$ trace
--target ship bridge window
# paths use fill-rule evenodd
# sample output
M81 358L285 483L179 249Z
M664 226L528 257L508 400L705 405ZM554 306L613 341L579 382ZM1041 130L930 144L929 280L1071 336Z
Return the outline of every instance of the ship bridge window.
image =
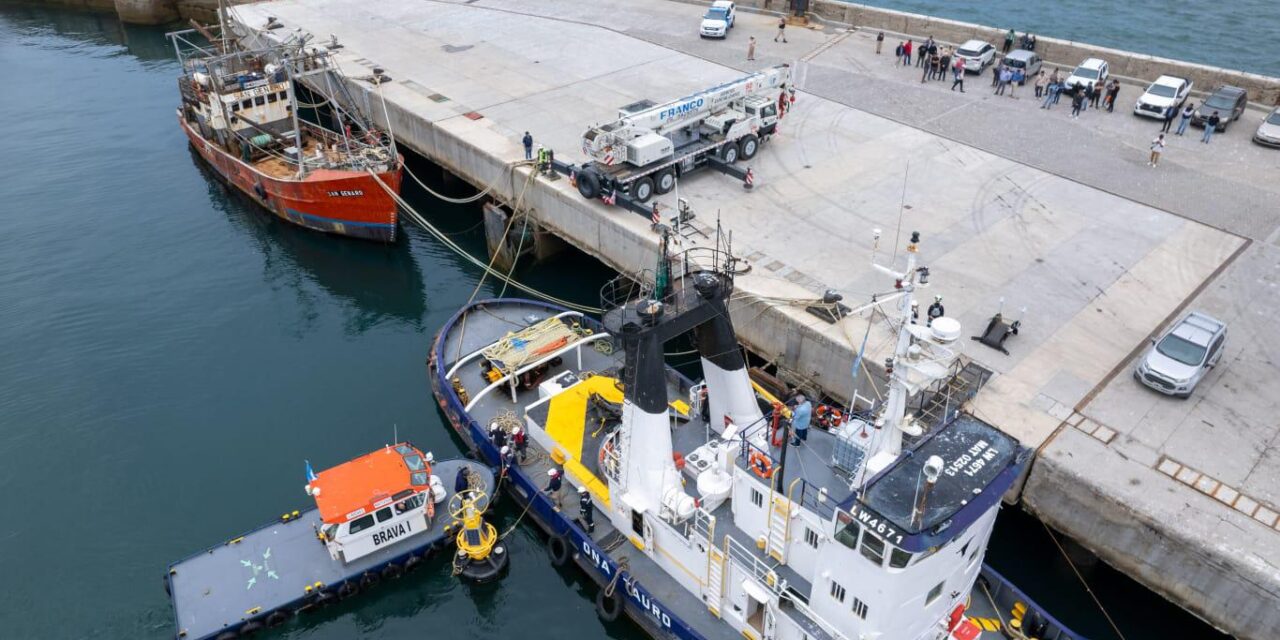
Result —
M875 564L880 565L884 562L885 544L878 536L874 535L869 531L864 533L860 550L863 556Z
M231 103L231 108L233 112L238 112L241 108L239 103Z
M253 99L256 106L263 106L265 103L265 96L258 96Z
M269 103L273 103L277 102L278 98L276 93L272 93L267 95L267 102Z
M401 455L406 455L413 454L414 450L410 447L406 445L397 445L394 450Z
M395 506L397 513L403 513L420 507L423 503L426 495L422 493L418 493L396 504Z
M926 607L933 603L940 596L945 582L940 582L930 590L926 598L925 603Z
M897 569L905 568L910 563L913 554L894 547L890 550L889 567Z
M375 524L374 515L372 514L367 515L352 521L348 525L348 534L355 534L372 527Z
M416 454L407 455L403 458L406 465L410 471L419 471L425 469L425 463L423 457Z
M411 473L410 480L412 485L419 486L423 486L427 485L429 480L428 475L425 471Z
M242 109L247 109L251 108L252 104L252 100L248 99L246 99L240 103Z
M835 539L850 549L856 549L857 547L860 528L856 521L848 514L841 511L838 514L838 523L842 523L845 525L835 533Z
M392 510L389 506L385 508L381 509L376 512L377 517L377 521L380 523L390 519L392 516Z

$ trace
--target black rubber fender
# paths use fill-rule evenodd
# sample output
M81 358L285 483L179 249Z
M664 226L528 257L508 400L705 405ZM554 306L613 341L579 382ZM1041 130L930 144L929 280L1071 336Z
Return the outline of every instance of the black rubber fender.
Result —
M323 590L314 592L313 599L314 604L318 606L323 607L333 604L336 599L334 595Z
M383 579L395 579L401 577L403 574L403 569L398 565L394 563L389 563L382 570L381 574Z
M167 596L172 597L171 588L171 584L170 579L168 575L165 575L163 582L164 590Z
M216 636L215 640L235 640L239 635L234 631L226 631Z
M601 589L596 593L595 604L596 612L600 619L606 622L614 622L623 614L624 604L621 596L615 588L611 595L606 595L606 589Z
M404 570L406 573L411 572L418 568L421 564L422 561L421 557L415 554L411 554L406 560L404 564Z
M262 623L256 620L252 620L245 623L239 630L239 635L242 637L253 635L264 627Z
M592 200L600 196L601 188L599 175L594 171L590 169L584 169L576 178L578 191L585 199Z
M548 554L554 567L563 567L568 561L571 554L570 546L567 540L564 536L552 536L547 545Z
M377 584L380 578L378 574L367 570L361 577L360 586L363 588L367 589Z
M341 585L338 590L338 596L342 599L347 599L357 594L359 590L359 588L353 580L348 580Z
M277 627L285 623L289 617L289 613L283 610L277 610L266 617L264 621L265 626L269 628Z

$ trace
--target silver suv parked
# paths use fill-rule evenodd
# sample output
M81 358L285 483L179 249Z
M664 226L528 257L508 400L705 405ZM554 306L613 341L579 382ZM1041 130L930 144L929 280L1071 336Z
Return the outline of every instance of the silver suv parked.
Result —
M1217 319L1202 313L1193 311L1175 324L1160 337L1152 340L1152 345L1139 360L1134 371L1134 377L1147 386L1159 392L1181 398L1188 398L1208 371L1216 365L1222 353L1226 335L1226 325Z

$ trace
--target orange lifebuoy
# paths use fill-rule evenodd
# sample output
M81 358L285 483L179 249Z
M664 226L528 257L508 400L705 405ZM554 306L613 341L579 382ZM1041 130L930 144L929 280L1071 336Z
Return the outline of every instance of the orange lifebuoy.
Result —
M772 476L773 468L773 464L770 458L758 451L753 451L749 457L749 465L752 471L759 477L763 479L768 479Z

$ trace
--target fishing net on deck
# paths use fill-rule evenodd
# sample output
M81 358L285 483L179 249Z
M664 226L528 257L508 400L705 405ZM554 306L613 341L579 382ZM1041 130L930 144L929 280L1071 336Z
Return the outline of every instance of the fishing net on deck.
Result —
M579 339L580 335L558 318L549 318L538 323L507 335L483 351L484 357L505 375L509 374Z

